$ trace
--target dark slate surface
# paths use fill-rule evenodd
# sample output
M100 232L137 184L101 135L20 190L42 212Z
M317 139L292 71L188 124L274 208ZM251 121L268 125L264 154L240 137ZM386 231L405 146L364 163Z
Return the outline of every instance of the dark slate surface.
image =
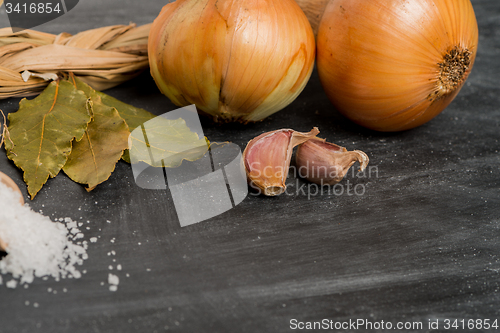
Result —
M429 320L439 319L441 333L445 319L498 319L500 324L500 197L499 193L500 85L500 3L496 0L474 0L474 5L480 26L480 46L474 70L459 96L441 115L422 127L401 133L376 133L354 125L335 111L322 91L316 72L300 97L287 108L256 125L217 125L203 119L205 134L213 141L232 141L243 149L248 140L263 132L286 127L304 131L319 125L322 137L348 148L366 151L376 169L370 177L360 178L349 174L343 182L364 191L363 195L319 195L309 198L298 189L306 183L293 177L289 179L289 195L272 198L250 196L234 209L202 223L183 228L179 226L171 197L167 191L143 190L134 184L130 165L120 162L110 180L89 194L62 174L51 180L29 205L53 218L66 217L89 222L90 230L83 230L86 238L101 237L88 248L89 259L82 266L87 272L80 280L46 281L38 278L28 289L0 287L0 332L289 332L292 318L303 322L327 319L341 322L363 319L373 322L421 322L427 332ZM69 14L39 28L48 32L75 32L107 24L146 23L152 21L162 6L161 1L108 1L84 0ZM157 89L149 74L107 92L120 99L159 115L175 108ZM0 152L0 169L22 186L22 174ZM109 292L107 283L108 265L123 265L123 271L112 270L121 278L118 292ZM0 100L0 108L6 112L16 112L19 99ZM2 8L0 20L6 26L5 13ZM59 292L55 294L48 293L48 287ZM107 256L114 249L116 256Z

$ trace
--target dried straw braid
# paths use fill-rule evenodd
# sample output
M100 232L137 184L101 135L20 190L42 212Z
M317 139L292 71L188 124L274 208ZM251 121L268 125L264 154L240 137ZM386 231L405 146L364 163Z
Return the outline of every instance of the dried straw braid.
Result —
M147 41L150 28L150 24L137 27L134 23L129 25L116 25L84 31L74 35L63 33L57 35L29 30L24 30L14 34L10 28L0 29L0 99L11 97L20 97L38 94L50 81L66 75L70 71L97 90L104 90L115 86L138 75L141 71L148 67L147 46Z

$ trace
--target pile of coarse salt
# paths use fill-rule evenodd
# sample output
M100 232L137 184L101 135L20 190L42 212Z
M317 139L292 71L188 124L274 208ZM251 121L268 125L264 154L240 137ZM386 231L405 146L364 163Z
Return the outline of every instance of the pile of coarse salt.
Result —
M86 241L76 243L72 242L84 237L77 227L77 223L68 218L63 219L66 224L52 221L47 217L30 209L28 205L20 206L19 199L20 194L15 192L0 181L0 237L7 245L7 255L0 260L0 273L12 275L12 279L5 283L8 288L15 288L18 283L31 283L35 277L52 277L57 281L62 278L81 278L81 273L74 266L81 265L88 257L86 251L87 245ZM0 284L2 284L2 276L0 275Z

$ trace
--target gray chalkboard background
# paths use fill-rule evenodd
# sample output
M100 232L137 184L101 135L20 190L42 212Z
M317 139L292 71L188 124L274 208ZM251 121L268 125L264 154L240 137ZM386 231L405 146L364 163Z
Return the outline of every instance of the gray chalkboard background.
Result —
M427 323L440 320L439 331L444 332L444 320L497 319L500 326L500 142L500 0L473 0L480 31L479 50L472 74L456 100L441 114L429 123L414 130L392 134L372 132L353 124L335 111L321 88L316 71L300 97L285 109L260 123L247 125L217 125L206 119L202 120L205 133L211 141L231 141L243 149L249 140L263 132L283 128L307 131L318 125L324 138L348 148L364 150L379 171L368 178L347 177L344 182L363 185L364 195L318 195L310 198L297 192L273 198L249 196L236 208L202 223L183 228L179 225L170 194L166 191L144 190L135 185L130 165L120 162L110 180L89 193L62 174L50 180L29 206L53 218L66 217L89 222L84 238L101 237L88 248L89 258L82 267L87 272L82 278L59 281L37 279L27 288L10 289L0 285L0 332L236 332L294 332L290 323L327 320L345 322L361 319L373 322L422 322L424 331L430 331ZM152 22L165 1L110 1L82 0L70 13L36 29L53 33L65 31L72 33L105 25ZM147 72L136 79L109 91L110 95L159 115L176 108L158 90ZM9 175L19 184L27 198L20 171L7 159L2 148L0 155L0 170ZM121 279L117 292L108 291L108 265L124 267L121 271L112 270ZM7 113L16 111L20 99L0 100L0 109ZM307 183L292 177L288 180L293 190ZM8 26L4 7L0 11L0 27Z

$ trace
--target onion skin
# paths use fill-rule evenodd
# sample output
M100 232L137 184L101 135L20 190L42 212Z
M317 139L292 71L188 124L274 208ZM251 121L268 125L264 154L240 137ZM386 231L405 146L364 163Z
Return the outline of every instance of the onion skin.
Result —
M310 24L298 5L292 0L178 0L166 5L152 24L148 44L151 73L159 88L174 104L181 106L196 104L198 110L211 116L217 121L236 121L243 122L258 121L282 109L293 101L305 87L313 69L315 57L315 40Z
M476 19L470 0L333 0L327 5L319 27L317 39L317 63L320 80L329 98L338 111L360 125L379 131L398 131L410 129L424 124L436 116L449 105L459 92L473 67L478 45L478 31Z

